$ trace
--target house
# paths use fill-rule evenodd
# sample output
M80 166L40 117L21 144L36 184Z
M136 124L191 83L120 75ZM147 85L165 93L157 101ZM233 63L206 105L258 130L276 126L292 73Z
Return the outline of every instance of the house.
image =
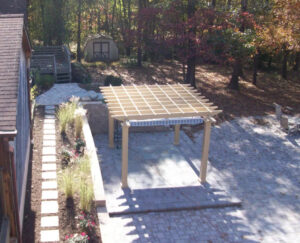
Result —
M29 92L29 68L31 48L28 36L24 24L24 14L0 14L0 243L15 240L15 242L21 242L21 237L26 188L28 166L29 162L31 143L31 108Z
M86 41L84 47L84 58L87 62L100 61L107 61L109 62L118 60L119 58L118 48L114 41L110 36L102 34L96 34L98 35L89 36Z
M24 14L25 18L25 22L27 22L27 6L29 2L29 0L0 0L0 14L20 14L20 13Z

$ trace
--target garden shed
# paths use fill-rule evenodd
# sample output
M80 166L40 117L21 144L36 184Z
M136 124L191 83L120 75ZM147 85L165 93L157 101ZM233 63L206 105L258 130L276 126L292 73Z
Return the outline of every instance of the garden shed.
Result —
M0 242L21 242L21 235L25 200L27 175L30 154L31 134L31 108L29 94L29 63L31 52L31 48L27 33L24 24L24 18L23 14L0 14L0 48L1 52L0 57L0 153Z
M114 41L110 36L102 34L98 34L96 35L90 36L88 37L84 46L84 58L87 62L100 61L115 61L119 59L118 47Z

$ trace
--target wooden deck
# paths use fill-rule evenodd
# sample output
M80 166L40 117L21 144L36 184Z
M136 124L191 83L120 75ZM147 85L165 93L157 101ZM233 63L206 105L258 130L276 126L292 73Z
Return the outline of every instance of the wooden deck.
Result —
M42 74L49 74L55 77L57 83L71 82L71 73L70 52L66 46L47 46L43 47L38 47L34 48L33 54L31 60L31 70L38 70Z

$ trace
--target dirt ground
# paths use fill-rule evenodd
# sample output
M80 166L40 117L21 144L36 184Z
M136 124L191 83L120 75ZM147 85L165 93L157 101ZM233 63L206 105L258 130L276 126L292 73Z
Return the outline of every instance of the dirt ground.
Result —
M244 78L240 80L240 91L234 91L227 89L232 70L230 67L215 65L198 65L196 71L196 78L198 90L220 108L224 111L219 115L218 120L229 120L235 117L258 115L266 115L274 112L274 102L283 106L284 111L294 114L300 113L300 73L290 72L288 80L282 79L279 74L273 71L267 72L258 72L257 86L252 84L252 71L244 69ZM161 84L167 83L182 82L182 67L178 62L170 61L162 63L146 63L142 69L131 65L124 65L117 63L107 66L102 63L90 64L85 65L90 73L93 80L92 84L82 86L82 87L99 91L99 85L103 85L106 75L112 75L121 77L125 85L130 84L152 84L156 83ZM292 107L291 111L285 107Z

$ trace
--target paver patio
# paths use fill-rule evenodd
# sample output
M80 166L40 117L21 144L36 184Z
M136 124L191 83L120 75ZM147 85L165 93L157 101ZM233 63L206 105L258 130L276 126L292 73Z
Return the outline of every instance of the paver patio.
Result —
M121 150L108 148L106 135L95 135L95 141L101 162L100 162L107 199L107 208L114 216L110 218L109 224L105 226L111 242L265 242L297 242L300 238L300 183L299 179L300 169L300 136L289 136L280 130L278 122L272 117L266 117L267 126L256 125L252 118L242 118L213 127L207 178L208 184L202 187L198 181L202 137L202 133L197 134L194 143L181 131L181 142L178 147L171 145L173 137L173 132L159 133L130 133L128 183L133 191L124 192L131 195L132 202L129 203L120 187L121 163ZM210 198L211 201L234 197L243 200L243 208L237 207L145 213L134 214L134 207L141 208L146 202L150 202L146 209L162 204L170 203L170 198L180 203L185 202L197 201L199 195L196 191L185 194L184 188L191 188L214 189L214 196ZM145 198L145 194L141 196L135 192L148 191L152 188L157 193L149 195L160 195L159 189L167 187L173 190L162 193L158 200L154 197ZM101 235L105 243L105 235Z

